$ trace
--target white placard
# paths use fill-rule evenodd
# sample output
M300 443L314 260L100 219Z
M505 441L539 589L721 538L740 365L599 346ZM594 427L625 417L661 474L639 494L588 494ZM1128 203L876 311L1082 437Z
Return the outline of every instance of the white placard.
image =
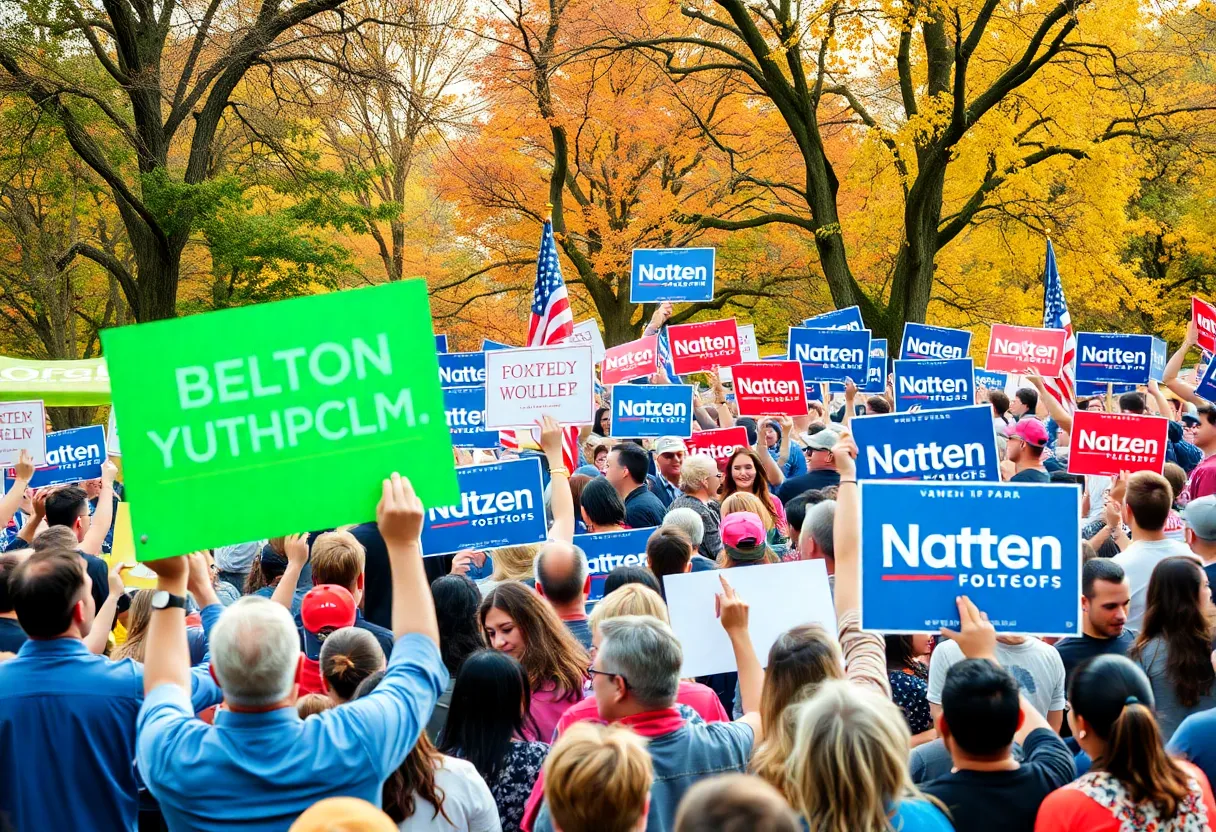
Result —
M714 596L722 591L719 575L723 575L749 607L749 633L762 666L766 663L769 650L778 636L795 626L814 623L821 624L834 639L837 633L835 613L824 560L817 559L774 564L764 564L667 576L663 579L672 628L682 645L684 659L680 677L699 676L736 671L737 667L729 638L716 617Z
M44 404L41 400L0 402L0 465L9 466L15 465L19 458L20 451L24 449L28 452L36 466L44 466L46 461L46 420Z
M548 415L563 425L585 425L594 422L594 374L591 348L587 346L562 346L500 350L486 352L486 430L532 427L541 416Z
M606 349L598 323L593 319L574 325L572 335L566 339L565 343L571 345L583 345L591 347L593 363L598 365L604 360Z
M759 361L760 357L756 340L754 325L738 325L737 327L741 357L741 362ZM729 367L721 367L719 371L719 378L724 382L733 382L733 373Z
M107 455L116 457L121 456L121 449L119 437L116 426L115 415L115 409L111 405L106 433L107 441L106 440Z

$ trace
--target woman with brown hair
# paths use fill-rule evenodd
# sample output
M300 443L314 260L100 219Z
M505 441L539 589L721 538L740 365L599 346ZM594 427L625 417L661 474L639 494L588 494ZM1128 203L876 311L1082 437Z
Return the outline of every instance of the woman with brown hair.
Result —
M1094 762L1089 772L1071 783L1049 794L1039 807L1034 832L1117 832L1127 829L1187 832L1210 829L1216 818L1216 807L1207 778L1195 765L1168 757L1153 712L1154 694L1148 678L1132 661L1114 653L1096 657L1081 665L1070 682L1068 722L1078 743Z
M751 493L759 499L766 513L782 538L787 536L787 521L782 503L770 490L759 455L751 448L737 448L727 462L722 484L722 498L728 498L737 492Z
M484 598L479 611L479 621L489 646L518 660L526 671L531 691L530 715L535 723L535 734L530 723L525 730L525 739L544 741L550 740L558 720L567 708L583 699L589 661L588 655L549 605L532 590L518 582L507 582L496 587Z
M319 669L323 688L335 706L351 700L360 684L372 675L384 670L386 666L386 657L374 634L369 631L355 627L343 627L329 634L322 642L319 657Z
M1167 742L1184 718L1193 713L1216 706L1216 691L1212 688L1216 678L1211 661L1213 631L1209 616L1212 610L1211 591L1205 569L1190 557L1176 556L1163 559L1154 567L1149 583L1142 629L1127 655L1144 670L1150 680L1156 704L1156 719Z
M403 832L414 830L443 830L453 832L502 832L496 804L488 786L471 762L440 753L424 731L403 763L385 782L382 792L382 808ZM365 679L358 687L353 699L359 699L375 690L385 674L380 671Z
M112 662L129 658L142 663L145 659L147 629L150 622L152 609L151 602L154 590L139 590L132 595L126 623L127 636L123 643L115 648L110 655ZM206 635L201 627L187 627L187 636L192 666L201 664L206 656L207 648Z

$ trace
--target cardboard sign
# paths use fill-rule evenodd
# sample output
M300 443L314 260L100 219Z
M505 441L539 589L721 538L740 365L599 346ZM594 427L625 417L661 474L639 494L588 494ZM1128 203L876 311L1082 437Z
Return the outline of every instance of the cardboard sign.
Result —
M595 602L603 597L604 583L608 575L616 568L622 566L647 566L646 545L656 526L618 531L574 535L572 544L582 548L588 559L589 572L592 579L588 601Z
M473 353L443 353L437 355L440 384L443 388L485 385L486 381L485 358L485 352L475 352Z
M1081 488L1071 485L988 483L950 485L865 481L861 485L861 629L890 633L937 632L942 626L958 629L957 596L967 594L1000 633L1051 636L1077 635L1080 631L1081 558L1080 518Z
M442 353L448 353L448 336L445 334L434 334L435 344L435 350L437 354Z
M41 488L46 486L79 482L85 480L100 478L102 466L106 458L105 444L106 440L104 428L100 424L45 434L45 463L37 468L29 484L31 488ZM15 477L15 469L5 468L5 492L11 488Z
M992 324L985 369L992 371L1014 373L1025 373L1029 370L1042 377L1054 378L1060 375L1063 367L1066 332L1061 329L1044 329Z
M859 385L859 391L868 394L884 394L886 390L888 360L887 339L872 338L870 344L869 358L867 379L865 385Z
M1210 402L1216 402L1216 368L1216 360L1208 363L1195 389L1196 395Z
M1196 324L1198 336L1198 346L1209 353L1216 353L1216 307L1197 297L1192 297L1192 317Z
M614 385L612 391L610 436L628 438L671 436L685 438L692 435L693 406L693 385Z
M1097 383L1135 384L1146 384L1151 377L1161 381L1164 368L1164 342L1149 335L1081 332L1077 334L1076 376L1078 381Z
M974 366L971 358L940 360L898 360L894 361L895 385L895 410L899 412L967 406L974 403Z
M940 327L912 322L906 322L901 345L900 358L918 360L941 359L958 359L966 357L970 351L971 331Z
M1106 384L1090 382L1076 382L1076 393L1077 397L1106 396L1109 385L1111 394L1117 397L1126 392L1135 392L1138 386L1134 384L1114 384L1110 385Z
M668 332L674 369L678 376L711 369L722 366L731 366L742 362L736 323L734 318L707 322L668 326Z
M1085 411L1077 411L1074 415L1073 428L1070 438L1068 472L1074 474L1110 476L1118 476L1121 471L1135 472L1145 470L1161 474L1165 463L1168 434L1168 421L1165 417L1128 414L1115 414Z
M652 335L607 350L601 366L601 382L608 386L631 381L638 378L645 378L657 372L658 360L657 335Z
M486 399L487 429L532 427L543 415L549 415L562 425L585 425L594 422L594 369L589 346L563 346L491 351L486 354L487 386Z
M741 363L732 368L734 390L738 407L738 415L758 417L772 415L803 416L807 414L805 385L802 378L802 368L797 361L759 361L751 363Z
M633 249L631 261L630 303L656 303L664 301L709 301L713 299L714 289L715 248L679 248L675 249Z
M755 329L753 324L737 325L741 358L741 362L745 363L761 360L755 337ZM734 381L730 367L721 367L719 371L719 380L729 383Z
M515 460L485 465L463 466L455 469L460 491L459 501L451 506L429 507L425 514L421 540L424 557L429 557L470 549L479 550L503 546L541 543L547 537L540 462L539 457L527 457Z
M482 347L482 352L486 352L498 350L511 349L516 348L511 345L483 338Z
M851 422L854 439L858 446L857 479L901 479L959 481L1000 481L999 464L991 407L981 404L957 408L908 413L855 416Z
M1009 374L998 372L993 372L981 369L975 369L973 375L975 387L977 389L1004 391L1008 382Z
M108 455L114 457L119 457L122 455L120 438L117 430L115 410L112 406L108 416L106 432L107 442L106 446Z
M448 426L453 447L463 449L498 449L500 441L499 431L485 429L485 386L466 386L445 388L443 392L446 422Z
M130 504L126 502L118 502L115 506L112 541L110 553L101 555L109 569L117 563L136 563L136 550L130 515ZM155 589L157 585L157 575L145 565L138 564L122 570L120 574L125 589Z
M790 359L802 363L804 380L808 382L836 381L843 382L847 379L853 379L855 383L867 380L871 334L869 330L831 330L790 327L788 339L788 351Z
M78 360L46 361L0 356L0 401L42 400L47 407L105 405L111 402L110 380L105 359L99 358Z
M721 467L739 447L747 447L747 432L745 427L740 426L735 427L697 432L685 440L685 444L690 454L703 454L708 456Z
M606 351L601 331L597 322L592 319L574 325L572 335L567 338L565 343L572 345L582 345L591 347L593 363L599 364L603 361Z
M830 311L804 320L803 327L807 328L828 329L842 329L859 331L865 329L859 307L855 305L844 309Z
M680 641L683 653L682 677L732 672L737 670L729 638L715 615L715 596L722 592L720 576L724 576L742 599L749 604L748 632L757 655L764 664L775 640L794 626L819 623L829 634L836 635L836 620L825 563L822 559L765 564L666 576L663 581L673 631Z
M456 480L438 373L425 280L411 280L102 331L101 337L109 366L116 408L123 413L124 474L139 558L149 560L222 545L373 520L383 479L396 470L410 479L424 505L447 504L456 498ZM235 494L277 496L274 511L258 499L232 499ZM341 471L341 487L317 488L316 483L330 480ZM192 522L181 522L182 506L190 506Z
M0 465L16 465L22 450L27 452L36 466L46 464L46 415L42 400L28 401L0 402Z

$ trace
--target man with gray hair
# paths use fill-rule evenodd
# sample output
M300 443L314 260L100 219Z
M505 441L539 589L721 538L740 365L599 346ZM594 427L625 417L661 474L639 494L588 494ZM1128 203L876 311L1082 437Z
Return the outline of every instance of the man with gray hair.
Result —
M686 791L701 780L724 772L745 772L754 744L764 738L757 708L762 677L747 631L747 607L723 581L722 622L730 636L746 692L748 711L738 722L689 722L674 708L683 660L681 645L669 626L653 616L623 616L602 621L598 626L602 641L591 669L592 686L600 719L626 726L647 739L655 776L651 789L647 831L673 829L678 804ZM552 832L554 827L546 805L542 805L533 827L534 832Z
M807 509L802 526L799 542L799 552L802 560L823 559L829 576L835 576L835 564L834 529L836 501L830 499L821 501Z
M383 484L376 520L391 564L393 634L396 640L385 674L374 693L302 721L294 708L302 664L297 629L286 607L257 597L245 598L225 610L211 635L212 670L223 692L225 707L210 726L195 718L189 698L189 664L185 636L186 557L150 562L159 579L147 636L144 676L145 702L138 715L136 746L137 767L171 829L213 830L228 829L286 830L300 813L321 799L338 796L357 797L379 806L383 784L411 751L449 678L438 649L438 626L422 560L420 540L424 511L409 482L395 474Z
M591 649L591 636L586 609L587 599L591 590L591 579L587 556L580 547L564 541L550 540L541 547L534 561L534 570L537 592L548 601L568 629L586 650Z

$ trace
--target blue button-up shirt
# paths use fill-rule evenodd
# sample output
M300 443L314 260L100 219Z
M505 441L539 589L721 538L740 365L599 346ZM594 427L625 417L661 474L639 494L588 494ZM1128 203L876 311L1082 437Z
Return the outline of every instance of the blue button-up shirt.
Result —
M380 806L382 785L412 750L449 678L436 645L423 635L409 634L397 640L383 680L370 695L301 721L293 706L260 713L217 712L214 726L195 719L184 690L173 684L160 685L149 694L138 716L137 763L171 830L249 830L285 832L299 814L321 799L336 796L353 796Z
M48 830L133 830L137 829L138 789L134 767L137 717L143 698L143 666L131 659L115 662L90 652L80 639L27 640L15 659L0 664L0 815L7 813L17 832L44 832ZM205 666L192 670L192 696L186 699L186 708L201 710L221 702L221 694ZM223 608L215 605L202 611L204 622L209 630Z

